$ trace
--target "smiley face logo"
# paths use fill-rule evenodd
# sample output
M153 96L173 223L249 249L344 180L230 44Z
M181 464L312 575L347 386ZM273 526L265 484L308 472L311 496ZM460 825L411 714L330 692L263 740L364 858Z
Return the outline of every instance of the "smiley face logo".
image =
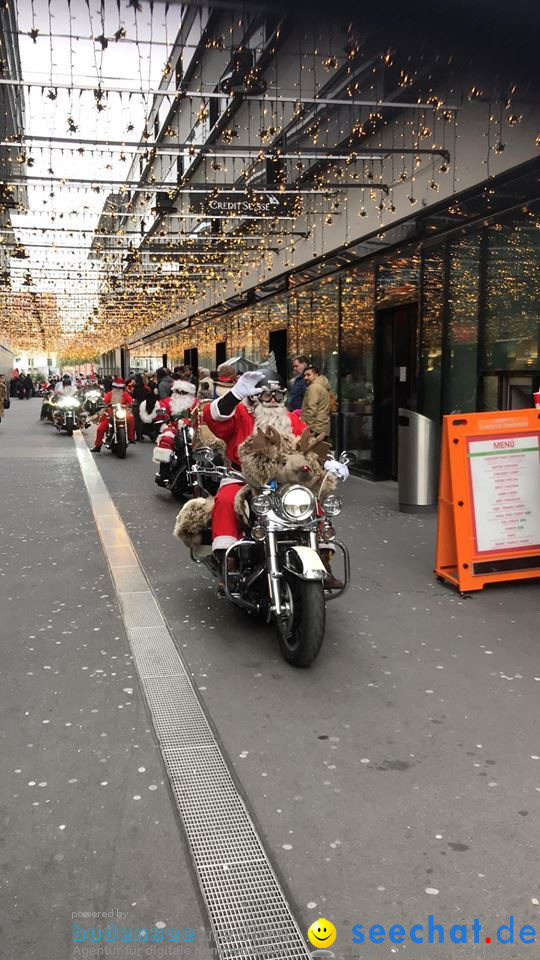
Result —
M331 946L335 941L337 934L335 926L329 921L324 918L320 918L311 925L307 932L308 939L314 946L323 948Z

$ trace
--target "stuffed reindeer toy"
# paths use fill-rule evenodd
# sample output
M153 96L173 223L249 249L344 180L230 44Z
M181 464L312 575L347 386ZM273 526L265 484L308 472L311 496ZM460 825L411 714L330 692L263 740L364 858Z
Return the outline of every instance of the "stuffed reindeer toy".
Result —
M274 479L278 484L291 483L300 483L310 489L321 500L336 488L337 480L335 476L326 472L324 466L331 447L320 437L312 435L307 427L301 436L283 435L270 426L264 431L254 431L238 448L241 472L246 481L246 486L241 488L235 500L235 511L243 524L247 517L246 499ZM203 529L210 527L213 499L196 498L185 504L178 515L174 532L189 548L201 542Z
M241 469L247 485L238 492L235 505L237 514L241 519L245 519L245 499L274 479L278 484L299 483L308 487L318 499L322 499L336 488L336 476L325 474L324 465L331 448L322 437L312 436L309 427L305 429L300 437L281 434L271 426L264 431L256 431L247 438L239 448Z

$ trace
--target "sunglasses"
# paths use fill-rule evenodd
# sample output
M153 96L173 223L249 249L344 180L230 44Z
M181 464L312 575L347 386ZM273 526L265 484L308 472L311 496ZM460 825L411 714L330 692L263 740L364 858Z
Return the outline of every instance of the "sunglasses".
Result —
M279 402L283 401L286 395L286 391L282 389L277 388L270 390L265 390L258 395L259 399L263 402L269 402L272 398Z

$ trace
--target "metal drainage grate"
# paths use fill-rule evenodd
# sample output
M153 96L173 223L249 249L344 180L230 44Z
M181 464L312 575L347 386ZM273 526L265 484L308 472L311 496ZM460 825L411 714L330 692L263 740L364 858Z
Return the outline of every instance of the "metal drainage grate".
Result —
M122 547L111 544L112 515L115 509L82 437L75 435L75 442L80 465L118 594L132 654L143 688L190 847L219 955L224 960L308 960L310 954L248 812L240 796L196 694L190 677L148 584L121 520L118 525L127 539ZM145 588L139 593L126 593L133 574Z

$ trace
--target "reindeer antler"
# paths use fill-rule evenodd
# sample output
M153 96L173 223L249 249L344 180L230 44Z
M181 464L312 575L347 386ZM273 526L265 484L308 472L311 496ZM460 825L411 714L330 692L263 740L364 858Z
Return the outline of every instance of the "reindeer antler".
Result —
M267 450L269 446L275 446L279 449L281 442L281 438L278 432L273 427L269 427L263 431L258 430L253 433L249 439L249 448L251 453L261 451Z
M305 454L312 452L316 454L322 464L325 462L331 449L331 445L324 439L323 435L313 436L307 427L303 432L300 438L300 450Z
M278 431L274 427L270 426L266 429L265 433L268 438L268 441L278 449L281 447L282 438Z

